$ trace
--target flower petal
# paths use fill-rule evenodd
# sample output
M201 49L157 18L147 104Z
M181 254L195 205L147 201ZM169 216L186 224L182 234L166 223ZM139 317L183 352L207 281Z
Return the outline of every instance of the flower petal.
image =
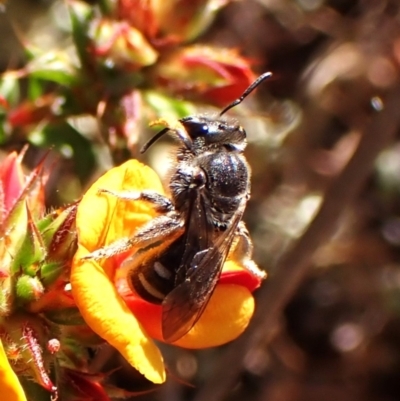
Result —
M194 45L171 52L169 56L160 61L155 67L155 74L158 84L164 87L171 93L182 95L189 99L205 101L217 106L222 107L227 105L241 94L254 81L255 77L250 67L250 61L239 55L237 51L221 48L217 49L206 46Z
M224 344L233 340L239 336L246 329L253 314L255 305L253 296L249 290L243 286L226 284L217 286L203 314L197 323L190 332L174 344L182 347L191 348L199 348L212 347Z
M158 57L158 53L147 40L143 33L138 29L130 25L124 21L117 21L104 18L96 21L91 30L93 52L96 58L101 58L105 61L111 58L115 66L126 71L137 70L145 66L151 65L155 63Z
M3 346L0 340L0 388L1 398L8 401L27 401L27 400L22 387L15 373L11 367L8 360L3 347Z
M165 373L161 354L150 338L143 331L140 325L116 290L114 283L115 263L112 258L103 260L101 264L93 260L81 260L87 254L116 240L131 235L141 225L154 217L155 213L149 203L137 201L133 202L120 200L109 194L99 194L98 189L104 189L115 191L132 191L153 190L163 194L163 189L158 177L151 169L134 160L130 160L122 165L107 172L87 191L78 208L77 216L78 250L74 258L71 271L71 282L72 290L76 303L88 325L98 334L117 349L132 365L148 379L155 383L162 383L165 379Z
M146 335L138 321L128 308L123 300L118 294L114 285L103 269L97 262L90 260L80 260L89 253L84 247L80 246L75 256L71 274L71 286L76 303L85 321L93 330L121 353L129 363L149 380L155 383L161 383L165 381L165 372L161 354L150 338Z
M191 331L173 344L186 348L198 349L217 346L231 341L240 335L248 325L254 311L254 299L250 291L244 286L232 284L222 284L217 286L204 312ZM125 301L130 309L143 325L147 333L158 340L162 341L161 327L161 316L162 310L160 306L151 304L132 294L125 297Z
M111 195L97 193L101 189L106 189L112 191L133 191L152 190L162 194L164 193L162 185L156 173L148 167L135 160L131 160L118 167L111 169L93 184L86 193L79 204L76 221L78 236L78 242L90 252L105 246L118 239L129 236L141 225L152 219L155 215L155 211L149 203L138 201L122 201ZM114 274L112 260L105 260L104 266L110 278Z
M11 210L11 209L15 202L18 198L23 189L24 181L24 177L21 165L18 156L17 152L12 152L3 160L0 166L0 184L4 198L1 206L2 212Z
M243 332L249 323L254 311L254 299L251 293L261 285L261 278L255 276L242 266L233 260L226 260L218 284L208 304L200 318L191 331L173 344L187 348L197 349L218 346L233 340ZM163 341L161 326L162 316L162 305L151 304L130 291L125 280L117 280L117 289L132 312L138 319L150 336L158 340Z
M232 260L229 260L225 262L218 284L235 284L243 286L247 288L251 293L261 286L262 281L261 277L255 275L250 273L247 269L245 269Z

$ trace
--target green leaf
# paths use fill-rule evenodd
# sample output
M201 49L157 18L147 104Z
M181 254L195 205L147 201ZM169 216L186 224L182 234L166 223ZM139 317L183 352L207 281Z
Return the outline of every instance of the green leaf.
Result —
M32 219L29 209L26 207L27 217L27 224L25 227L25 235L20 247L14 255L14 259L11 265L11 272L18 275L21 270L32 277L34 277L39 269L39 263L46 257L46 250L39 232L35 224Z
M73 63L69 54L64 51L58 51L56 52L47 52L35 58L24 68L25 72L29 77L68 86L72 85L75 81L75 76L77 72L76 66Z
M38 230L42 233L57 217L60 213L58 209L57 210L53 210L47 214L42 218L38 221L36 223Z
M37 79L36 79L32 77L28 80L28 100L29 98L32 102L33 101L40 97L43 93L42 83Z
M39 274L42 282L45 287L48 288L62 276L66 274L67 270L64 263L56 262L50 262L48 263L43 263L40 269L40 273Z
M192 103L180 100L178 100L162 94L156 91L150 90L143 92L143 97L149 106L155 110L156 115L163 116L164 118L179 119L195 113L196 109Z
M32 261L41 260L43 249L42 243L39 232L33 222L29 208L28 209L27 199L34 190L37 189L37 185L42 183L42 164L38 164L40 165L31 173L22 190L12 207L6 216L0 231L0 249L4 247L5 251L2 260L3 266L11 266L11 272L14 274L20 272L20 263L24 263L24 267ZM23 247L23 252L32 252L32 255L24 255L19 253Z
M5 266L14 266L14 262L19 250L24 242L28 223L28 216L27 207L25 199L20 197L13 207L4 224L4 232L1 233L0 238L0 248L4 248L6 250L2 258L2 264ZM11 269L11 273L15 273L16 272Z
M86 182L91 175L96 165L96 161L91 142L87 139L78 131L67 122L63 122L59 124L50 124L44 127L42 130L31 133L29 140L36 145L45 148L54 147L63 154L66 154L66 150L68 150L68 155L73 159L75 167L76 173L82 182Z
M42 232L44 242L46 245L48 254L47 255L50 260L68 260L72 258L76 250L76 237L75 220L77 208L77 205L73 205L61 212L59 216L48 226L46 230Z
M114 0L99 0L98 3L100 9L103 16L109 16L112 18L116 19L116 15L115 15L117 6L116 8L117 2Z
M7 132L5 124L6 123L6 119L5 114L2 114L0 110L0 145L4 144L7 139Z
M20 98L20 94L19 79L16 74L12 72L9 72L2 75L0 79L0 97L6 100L10 107L14 106L18 104Z
M72 27L72 35L76 48L78 56L81 62L82 66L86 67L92 65L91 57L88 51L90 47L90 40L88 36L90 25L94 15L94 7L79 1L70 1L68 4Z

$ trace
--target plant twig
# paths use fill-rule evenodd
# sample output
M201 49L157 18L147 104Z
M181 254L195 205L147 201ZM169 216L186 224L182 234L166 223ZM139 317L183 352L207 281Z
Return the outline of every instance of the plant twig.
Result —
M335 230L336 223L342 211L350 204L360 191L373 168L374 161L379 153L390 141L394 137L400 122L400 89L389 94L385 103L385 108L378 114L374 116L371 122L366 128L359 145L352 158L327 191L319 211L305 233L278 263L275 274L268 279L265 285L260 291L258 302L258 308L248 330L223 354L216 367L195 398L195 401L221 401L234 384L243 367L243 361L248 351L270 336L283 309L308 272L313 254L320 245L327 241Z

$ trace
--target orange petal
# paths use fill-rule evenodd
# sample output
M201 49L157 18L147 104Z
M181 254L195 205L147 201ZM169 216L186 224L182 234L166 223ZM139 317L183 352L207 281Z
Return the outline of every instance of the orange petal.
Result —
M220 345L231 341L240 335L246 328L254 312L254 300L252 293L260 284L262 280L231 260L225 263L219 282L202 316L189 333L173 344L187 348L206 348ZM163 341L161 326L162 316L162 309L160 305L152 304L144 300L129 290L122 279L117 285L119 292L132 312L136 316L150 336L158 340Z
M112 259L106 259L100 263L90 260L80 260L87 254L116 240L131 235L141 225L154 217L155 213L151 206L147 202L134 201L122 201L109 194L98 194L98 189L105 189L118 192L128 190L132 191L153 190L163 194L162 185L157 175L149 168L134 160L130 160L122 165L109 171L97 180L86 193L78 207L77 218L78 244L78 250L74 258L71 271L71 285L75 301L84 319L93 330L117 349L137 370L154 383L162 383L165 379L165 373L161 354L150 338L143 331L140 325L117 292L114 283L114 263Z
M218 285L207 306L203 314L199 320L189 333L173 344L183 347L190 348L201 348L212 347L224 344L233 340L239 336L246 329L253 314L255 305L253 296L249 290L243 286L225 284L227 285Z
M250 291L245 287L233 284L222 284L217 286L204 312L191 331L173 344L182 347L196 349L212 347L224 344L238 337L246 329L254 311L254 299ZM126 297L125 300L129 308L142 324L148 334L152 337L162 341L161 326L161 315L162 311L160 306L149 303L136 296L132 295Z
M121 353L129 363L149 380L155 383L161 383L165 381L165 372L161 353L150 338L143 330L137 319L127 307L123 299L119 296L113 283L102 268L96 261L80 259L89 253L83 246L80 246L74 258L71 274L71 281L72 291L77 305L85 321L93 330Z
M254 312L254 299L251 292L260 285L260 280L232 261L227 261L224 266L221 278L202 316L189 333L173 344L188 348L205 348L220 345L231 341L240 335L246 328ZM163 342L161 327L162 315L162 306L149 303L130 291L124 282L118 282L118 288L130 310L136 316L150 336Z
M156 215L150 203L138 201L122 201L109 194L98 194L98 189L105 189L118 192L123 191L133 191L152 190L162 194L164 193L162 185L156 173L150 168L135 160L131 160L118 167L111 169L96 181L85 194L79 205L76 220L78 236L78 242L90 252L100 248L120 238L130 236L141 225L152 219ZM104 266L109 276L113 276L112 261L106 259Z
M3 347L3 346L0 340L0 387L1 399L9 401L27 401L27 400L21 385L15 373L11 367L8 360Z
M239 336L247 327L254 312L255 304L252 292L260 285L261 280L250 273L242 267L233 261L227 261L224 265L220 279L214 292L202 316L189 333L173 344L188 348L201 348L212 347L224 344L233 340Z

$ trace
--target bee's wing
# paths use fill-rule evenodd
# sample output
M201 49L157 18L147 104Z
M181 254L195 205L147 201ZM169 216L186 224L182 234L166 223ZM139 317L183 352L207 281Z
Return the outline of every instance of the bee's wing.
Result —
M164 339L169 342L173 342L179 339L189 331L201 316L214 290L234 238L236 229L242 217L244 207L236 213L228 229L221 234L210 247L198 251L192 258L186 271L185 278L176 288L167 295L163 302L162 330ZM196 230L200 234L199 229Z
M188 219L185 223L185 245L184 252L181 259L180 264L177 268L176 275L176 284L178 285L182 283L186 278L194 257L200 252L211 247L212 245L211 239L209 233L212 228L207 218L206 208L200 194L197 192L192 199L189 199Z

